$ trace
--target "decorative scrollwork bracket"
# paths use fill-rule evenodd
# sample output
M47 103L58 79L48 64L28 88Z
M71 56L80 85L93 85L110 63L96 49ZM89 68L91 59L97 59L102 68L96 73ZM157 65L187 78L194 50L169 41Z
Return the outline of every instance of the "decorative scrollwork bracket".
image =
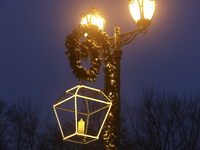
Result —
M111 45L111 47L113 50L115 45L114 38L115 37L110 37L112 38L109 38L109 41Z
M120 45L122 46L123 45L127 45L128 44L135 39L136 36L140 33L145 33L143 34L147 33L147 30L145 29L139 29L134 31L133 31L122 34L120 34L120 38L121 40Z
M143 34L147 33L147 30L145 29L139 29L137 30L136 30L129 32L121 34L120 35L120 47L123 45L127 45L128 44L135 39L135 38L139 33L143 33ZM111 46L112 49L114 49L115 45L115 38L114 37L110 37L109 39Z

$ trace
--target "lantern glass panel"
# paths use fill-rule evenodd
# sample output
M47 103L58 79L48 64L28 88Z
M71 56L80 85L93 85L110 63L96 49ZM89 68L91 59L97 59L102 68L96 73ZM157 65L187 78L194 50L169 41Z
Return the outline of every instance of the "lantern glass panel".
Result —
M90 23L98 26L100 28L98 29L103 29L104 23L104 19L102 17L98 16L96 16L92 15L91 17L91 15L87 15L87 17L84 17L81 22L81 24L90 24Z
M130 12L132 16L136 23L140 20L142 19L146 19L151 20L153 16L155 9L155 0L132 0L129 4L129 6Z
M135 0L135 1L130 3L129 5L129 9L132 16L135 21L136 22L141 19L140 10L139 4L137 0Z
M151 20L153 16L155 9L155 1L149 0L144 0L143 7L144 14L144 18L147 19Z

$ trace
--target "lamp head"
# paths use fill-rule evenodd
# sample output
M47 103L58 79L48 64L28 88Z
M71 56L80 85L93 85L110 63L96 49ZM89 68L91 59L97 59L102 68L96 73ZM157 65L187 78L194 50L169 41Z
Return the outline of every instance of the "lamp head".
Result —
M146 29L151 23L151 21L153 17L155 10L155 0L129 0L129 6L130 12L132 16L136 23L136 25L142 28Z
M105 26L105 16L101 13L103 12L97 11L94 7L93 5L91 10L86 12L86 13L81 14L81 24L86 24L88 25L93 24L98 26L99 28L99 29L103 30Z

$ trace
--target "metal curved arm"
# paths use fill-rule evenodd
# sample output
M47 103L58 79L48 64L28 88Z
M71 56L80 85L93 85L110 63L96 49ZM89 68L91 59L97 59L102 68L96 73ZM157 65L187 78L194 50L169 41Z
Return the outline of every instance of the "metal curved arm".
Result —
M109 38L109 41L111 45L112 50L113 49L115 44L114 39L114 37L110 37L112 38Z
M121 34L120 35L120 46L129 44L130 42L134 40L134 39L139 33L143 33L143 34L147 33L147 30L145 29L140 29L136 30L129 32ZM114 48L115 43L114 40L115 37L110 37L109 39L111 46L111 48Z
M132 41L133 41L136 36L140 33L145 33L143 34L147 33L147 30L145 29L140 29L133 31L122 34L120 34L120 39L121 39L120 43L121 47L122 45L126 45L130 43Z

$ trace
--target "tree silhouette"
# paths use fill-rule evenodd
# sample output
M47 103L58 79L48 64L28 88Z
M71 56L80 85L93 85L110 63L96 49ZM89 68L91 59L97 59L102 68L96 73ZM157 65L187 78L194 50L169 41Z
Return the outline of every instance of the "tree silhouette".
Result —
M0 149L3 150L7 150L8 148L8 146L10 139L11 136L9 132L9 128L11 125L8 119L8 117L7 117L9 112L4 101L0 99Z
M142 88L139 100L133 105L127 104L125 99L122 100L121 107L121 116L120 120L121 124L121 137L120 142L122 150L189 150L200 150L200 95L188 96L185 94L181 97L176 93L172 93L164 91L162 92L157 92L150 88ZM57 122L52 121L52 115L46 116L41 114L41 110L42 106L32 105L32 100L24 97L23 98L12 104L10 106L6 105L4 101L0 99L0 150L7 150L11 149L22 150L89 150L102 150L106 149L104 145L103 132L98 140L85 145L68 142L63 140ZM99 119L102 116L96 116L91 120L94 120L88 130L92 132L95 128L92 126L100 126ZM64 124L64 128L70 130L73 125L69 123ZM95 105L91 107L95 110ZM75 122L72 119L71 122Z
M40 118L41 107L33 107L31 99L26 100L24 96L23 98L17 101L17 103L12 104L9 108L9 112L7 116L9 120L11 126L10 127L10 133L11 137L9 142L9 146L11 149L24 150L30 149L31 150L35 149L36 146L38 141L38 137L42 129L41 126L42 128L41 116Z
M124 150L127 146L135 150L179 150L177 149L192 150L199 149L200 143L200 136L199 132L200 126L200 96L196 96L188 98L184 94L182 99L178 97L177 93L166 93L165 91L161 94L160 92L156 92L151 88L146 88L141 91L140 101L134 107L129 107L128 112L128 119L127 124L129 124L129 128L124 132L127 136L123 142Z

